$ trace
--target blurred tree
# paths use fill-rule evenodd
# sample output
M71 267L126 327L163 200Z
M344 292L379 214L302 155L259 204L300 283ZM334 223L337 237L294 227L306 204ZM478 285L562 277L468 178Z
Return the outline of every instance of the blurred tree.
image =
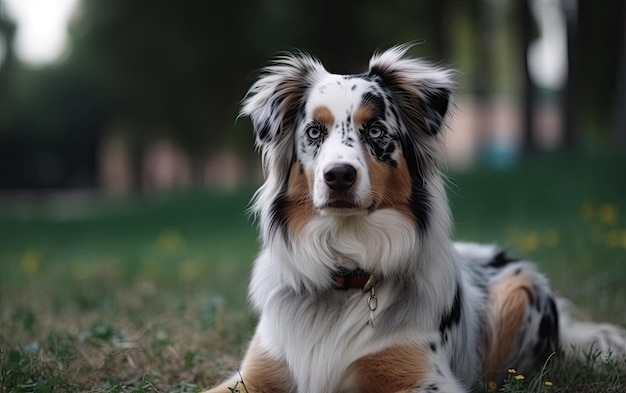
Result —
M100 87L113 104L116 117L130 124L132 134L128 136L134 153L135 179L139 179L141 150L150 139L162 136L172 138L190 155L195 179L202 180L205 157L222 146L236 116L236 103L243 96L244 75L249 72L251 47L244 40L244 36L258 40L253 31L247 31L248 21L258 16L253 1L244 8L236 2L222 3L219 7L209 2L174 2L162 0L110 1L84 0L82 14L73 28L75 61L100 82Z
M304 23L302 31L302 47L314 50L314 55L322 59L326 67L336 73L351 73L356 71L351 70L358 58L362 62L363 57L361 52L363 48L359 43L360 36L368 32L362 28L361 17L361 11L350 2L330 0L320 0L316 2L302 2L299 12L302 18L296 18L302 20L319 21L315 23Z
M532 41L535 35L535 27L530 8L529 0L522 0L517 3L517 10L519 17L519 41L520 58L522 62L523 80L521 88L522 104L522 150L526 153L532 152L536 150L534 119L536 111L535 110L536 97L535 96L537 87L531 77L528 59L528 52Z
M567 66L568 74L563 91L555 92L561 96L562 102L561 108L564 132L563 147L570 148L577 147L583 142L589 142L593 145L605 145L614 131L616 114L623 111L617 102L620 92L618 83L621 70L619 66L624 22L625 22L626 4L623 0L608 0L601 6L590 2L571 0L563 0L559 3L566 17L567 35ZM522 127L524 131L523 146L525 151L533 151L538 148L534 140L534 120L538 89L529 75L527 57L529 44L534 34L534 22L529 10L529 0L517 2L517 8L520 43L519 48L522 54L524 70L524 79L522 91L523 122Z
M8 128L11 117L16 108L15 102L12 98L16 95L15 80L13 77L16 71L17 65L17 60L15 56L14 45L14 39L16 28L15 24L10 20L6 16L2 9L2 5L0 3L0 38L5 48L4 59L0 60L0 131Z
M13 76L19 85L20 94L11 97L16 106L9 118L11 122L3 125L0 140L0 188L28 188L93 187L97 185L96 174L96 151L102 123L107 116L105 103L98 98L88 80L76 70L66 66L57 67L38 69L20 68Z
M567 55L567 60L568 72L565 85L563 89L563 101L564 139L563 143L566 148L570 149L575 148L580 141L580 128L579 126L580 118L578 109L580 104L580 81L579 40L578 21L579 17L577 0L564 0L562 4L566 19Z
M622 12L621 33L619 37L620 44L618 50L620 54L618 62L618 71L616 89L616 95L614 105L613 132L614 138L621 146L626 145L626 12Z
M580 110L583 116L582 124L591 142L602 144L606 144L613 133L612 128L613 110L623 111L625 108L616 108L613 104L617 94L617 86L618 67L620 63L620 50L626 4L625 0L607 0L599 4L587 1L578 1L579 32L580 52L577 60L580 64Z

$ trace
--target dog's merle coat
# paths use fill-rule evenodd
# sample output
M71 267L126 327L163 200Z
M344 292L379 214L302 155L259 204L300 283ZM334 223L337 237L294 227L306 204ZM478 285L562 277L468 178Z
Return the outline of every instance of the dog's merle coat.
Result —
M373 56L367 73L349 76L329 74L318 61L303 53L285 54L266 67L244 101L242 114L251 118L264 167L265 181L255 196L253 206L260 219L262 250L256 261L250 286L250 300L260 315L259 325L239 371L248 392L464 392L482 381L500 381L510 366L530 375L559 347L570 354L594 347L604 353L624 351L624 331L614 326L572 322L554 297L545 278L529 262L513 259L496 247L450 241L451 219L439 166L442 155L441 133L445 116L449 111L453 86L451 71L404 56L408 46L399 46ZM366 287L340 290L335 286L336 276L352 270L367 272L372 281ZM227 393L238 382L238 375L210 391ZM369 303L375 295L376 308Z

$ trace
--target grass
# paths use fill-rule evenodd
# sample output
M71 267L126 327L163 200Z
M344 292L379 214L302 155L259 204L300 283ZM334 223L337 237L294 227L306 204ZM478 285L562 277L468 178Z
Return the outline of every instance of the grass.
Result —
M70 195L57 200L31 201L0 205L0 392L193 392L207 387L236 368L256 319L245 306L250 267L257 249L256 230L243 212L253 191L251 187L232 193L200 191L137 199L110 200L96 196L77 198ZM508 245L516 255L536 259L558 292L577 303L585 316L626 326L626 264L626 156L615 153L600 156L563 154L534 157L508 172L479 169L451 175L450 197L455 217L456 238ZM611 363L601 363L591 355L587 362L574 363L552 358L539 379L517 379L511 374L499 391L503 392L625 392L626 374Z
M540 373L529 380L515 369L509 369L508 374L501 386L489 385L485 386L483 392L490 392L497 391L501 393L524 393L528 392L537 393L577 392L594 393L623 393L626 388L626 377L623 366L623 359L613 359L608 361L600 358L597 354L589 353L585 359L564 361L555 354L546 361Z

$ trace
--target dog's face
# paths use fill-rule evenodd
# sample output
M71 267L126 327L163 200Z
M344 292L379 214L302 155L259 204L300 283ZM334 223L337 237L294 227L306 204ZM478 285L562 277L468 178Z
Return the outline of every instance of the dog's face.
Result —
M303 109L302 120L298 122L296 129L296 155L302 174L298 175L305 184L303 191L311 196L313 207L322 214L362 214L389 205L398 205L397 200L408 200L410 189L410 177L402 153L398 121L388 107L384 92L377 83L362 76L350 77L328 74L311 88Z
M242 114L250 116L254 125L257 143L263 155L266 181L258 196L257 204L271 228L286 227L290 233L298 230L317 215L347 216L370 214L380 209L391 208L407 216L419 227L427 226L430 196L425 185L432 176L438 176L436 165L440 155L440 142L438 136L448 106L451 84L449 72L403 56L408 47L397 47L372 57L368 73L356 75L337 75L328 73L318 61L304 54L291 54L277 59L252 87L244 103Z

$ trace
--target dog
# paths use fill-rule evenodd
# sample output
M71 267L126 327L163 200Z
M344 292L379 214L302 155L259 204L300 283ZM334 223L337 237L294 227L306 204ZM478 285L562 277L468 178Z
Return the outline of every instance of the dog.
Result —
M607 356L623 356L626 340L624 329L613 325L572 321L563 301L555 297L545 277L530 262L513 258L496 246L451 241L452 222L441 169L443 158L441 136L453 104L453 71L406 55L410 45L400 45L372 55L367 73L352 75L329 74L318 60L301 51L280 55L264 68L243 100L241 115L251 118L265 177L250 206L258 216L262 245L253 270L249 291L251 303L261 316L239 371L208 392L459 392L466 392L483 382L502 381L510 367L528 376L537 371L555 350L574 356L593 350Z

